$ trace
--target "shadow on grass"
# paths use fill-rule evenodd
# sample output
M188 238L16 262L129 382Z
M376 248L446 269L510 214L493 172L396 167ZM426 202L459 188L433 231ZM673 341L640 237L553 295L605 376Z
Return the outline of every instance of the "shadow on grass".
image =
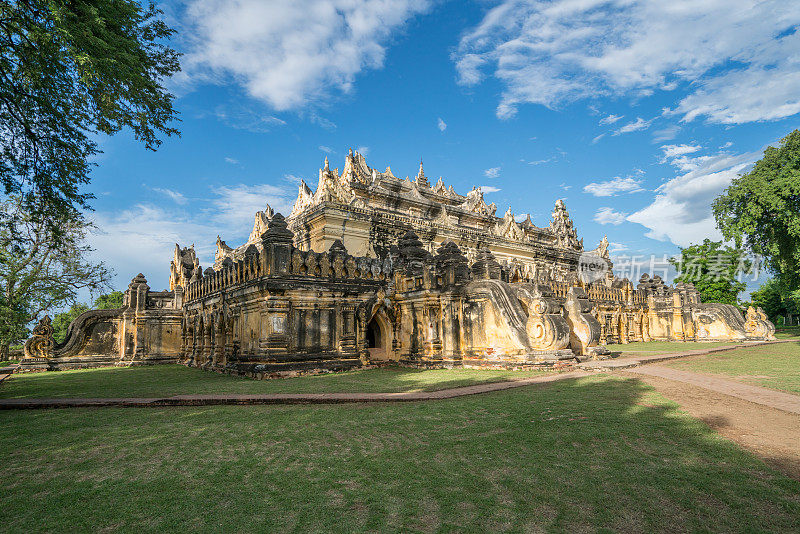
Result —
M183 394L262 393L381 392L416 391L431 391L538 375L547 371L508 371L457 369L424 370L395 366L278 379L256 380L176 365L160 365L149 367L108 368L74 371L47 372L16 375L0 388L0 398L129 397L157 397Z
M640 381L613 376L593 377L439 402L334 406L238 406L195 408L71 410L0 413L0 445L7 454L0 470L6 488L0 523L6 531L336 531L538 530L691 531L800 530L800 483L787 478L685 414Z

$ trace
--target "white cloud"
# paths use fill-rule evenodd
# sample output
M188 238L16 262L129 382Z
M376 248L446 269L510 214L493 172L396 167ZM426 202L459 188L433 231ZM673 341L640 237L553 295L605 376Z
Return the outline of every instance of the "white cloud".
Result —
M665 145L661 146L664 155L661 161L663 163L682 155L694 153L702 149L702 146L696 145L680 144L682 145Z
M668 160L682 174L668 181L656 189L656 194L650 205L629 215L626 220L640 224L649 229L645 236L658 240L669 241L676 245L683 247L700 242L705 238L718 240L722 237L717 229L711 210L711 203L730 183L732 179L746 170L756 160L760 157L760 153L756 152L734 155L724 152L709 156L692 156L684 154L672 157Z
M653 119L649 120L645 120L640 117L637 117L636 121L634 121L624 125L614 132L613 135L619 135L636 131L647 129L651 124Z
M190 0L187 10L187 27L182 32L190 42L183 64L190 78L222 83L234 81L244 87L249 95L266 103L275 110L299 109L307 104L327 100L333 92L346 93L351 91L357 74L363 70L382 68L386 45L393 33L402 28L409 19L428 9L428 0L273 0L269 2L258 0Z
M235 105L219 105L215 110L215 116L223 123L233 128L258 133L266 133L287 123L283 120L259 110L257 105L247 106L240 104Z
M367 156L369 153L370 148L367 146L361 146L357 148L356 151L365 156Z
M675 138L679 132L681 128L679 125L670 125L658 130L653 132L653 140L656 142L661 142L671 140Z
M627 213L618 212L609 207L602 207L597 210L593 220L602 225L610 224L615 225L619 225L626 221Z
M613 196L619 193L633 193L640 192L644 190L641 186L641 181L628 176L629 177L616 177L610 180L599 182L593 182L584 186L583 191L598 197L606 197Z
M609 242L609 246L608 251L611 255L629 250L629 247L625 244L613 242Z
M680 101L675 111L686 121L705 115L709 121L728 124L782 118L800 112L800 32L787 31L800 23L800 3L783 0L706 0L699 2L692 0L504 0L488 11L481 22L464 34L454 55L459 83L470 86L481 82L488 72L505 86L496 113L503 119L514 115L520 104L533 103L551 107L578 99L625 95L637 97L685 86L692 92Z
M297 192L295 186L286 188L263 184L255 186L239 184L212 188L210 198L194 200L190 210L168 209L148 204L139 204L120 212L93 212L90 216L100 230L89 235L89 244L95 249L94 256L107 262L116 271L116 286L122 289L137 272L145 273L153 289L161 289L168 284L169 263L176 243L185 246L193 244L203 267L208 267L213 261L216 236L220 235L232 246L242 244L251 231L255 212L263 209L268 202L276 211L288 214Z
M320 150L324 152L329 154L333 153L333 151L330 147L323 145L321 145L317 148Z
M547 163L553 160L552 156L551 158L536 160L531 161L527 161L528 166L529 165L536 166Z
M489 168L484 171L484 175L488 178L498 178L500 174L501 167L497 167Z
M153 190L164 195L168 197L176 203L180 205L184 205L188 203L188 199L181 193L167 188L153 188Z
M285 174L283 179L295 185L299 185L302 179L301 177L293 174Z
M224 160L226 162L233 165L238 165L239 163L240 162L236 159L231 157L225 157Z
M442 118L438 118L437 122L437 126L440 131L443 132L446 130L447 126L447 125L443 119Z
M121 212L98 212L91 215L100 230L90 235L88 241L95 251L93 256L106 262L116 271L116 288L121 289L139 272L144 273L153 289L158 290L167 287L169 272L169 265L176 242L185 246L196 243L200 246L196 248L204 267L213 259L213 247L216 231L212 225L192 222L184 214L149 205L139 204Z
M483 185L484 186L479 186L479 189L485 194L487 194L501 191L501 189L496 187Z
M594 144L598 143L606 134L604 133L599 135L594 138L593 139L591 143Z
M514 220L518 223L520 223L526 220L532 214L526 213L522 213L514 216Z
M599 121L600 126L601 125L606 125L615 123L624 117L625 116L619 115L610 114Z
M254 214L264 209L267 203L276 211L288 216L296 196L296 188L289 189L266 184L253 185L240 184L232 186L220 186L211 189L215 196L211 203L211 213L212 217L229 228L231 232L240 235L248 233L252 226Z

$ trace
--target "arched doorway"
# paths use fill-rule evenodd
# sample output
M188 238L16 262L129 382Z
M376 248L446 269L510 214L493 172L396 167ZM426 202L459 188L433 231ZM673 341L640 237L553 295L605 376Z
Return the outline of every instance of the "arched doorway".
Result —
M381 320L377 313L368 324L366 332L367 349L369 350L371 359L380 360L384 360L388 358L387 342L388 338L386 327Z

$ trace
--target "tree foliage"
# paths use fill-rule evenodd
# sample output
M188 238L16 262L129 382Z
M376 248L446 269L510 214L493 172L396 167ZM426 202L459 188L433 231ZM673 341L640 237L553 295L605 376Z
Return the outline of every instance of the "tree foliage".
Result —
M19 198L26 214L44 219L51 237L59 240L62 234L57 223L64 218L78 219L91 196L80 188L89 181L90 158L99 152L95 139L98 134L112 134L129 127L136 138L152 150L160 145L159 134L171 135L179 132L168 125L176 116L172 106L173 96L161 85L162 80L179 70L178 54L162 43L174 33L159 17L163 13L151 3L145 8L137 0L0 0L0 178L5 194Z
M682 249L681 255L670 259L670 263L675 266L679 274L675 281L693 284L699 292L703 302L715 302L736 305L739 293L745 290L746 284L740 280L741 276L752 268L752 262L745 257L744 253L741 249L724 246L722 242L714 242L706 238L702 244L690 246Z
M13 198L0 204L0 217L17 221L14 232L9 231L8 226L0 226L0 342L0 353L6 354L9 345L19 341L27 335L26 325L44 312L76 301L78 293L83 290L97 292L108 287L111 274L103 263L93 263L87 258L91 248L85 244L86 233L91 227L85 220L66 217L61 217L52 222L58 225L61 238L58 242L54 239L52 225L24 211L22 200Z
M751 293L752 304L762 308L774 324L781 324L780 317L784 317L788 314L796 314L800 313L800 290L792 291L780 277L776 276L767 281L757 290Z
M800 130L795 130L784 138L778 147L768 147L750 172L735 178L723 194L714 201L713 209L717 224L726 239L734 240L737 246L743 246L755 254L763 256L771 270L780 274L783 284L795 289L800 288Z

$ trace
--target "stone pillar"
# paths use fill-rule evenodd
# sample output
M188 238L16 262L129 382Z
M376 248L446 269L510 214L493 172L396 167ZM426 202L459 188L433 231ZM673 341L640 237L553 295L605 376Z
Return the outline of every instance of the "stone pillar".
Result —
M677 341L686 341L683 317L682 302L680 293L676 291L673 294L673 335Z
M461 359L461 333L460 312L461 304L460 299L456 298L451 295L443 295L440 300L441 304L442 328L441 338L442 350L442 358L449 360Z

